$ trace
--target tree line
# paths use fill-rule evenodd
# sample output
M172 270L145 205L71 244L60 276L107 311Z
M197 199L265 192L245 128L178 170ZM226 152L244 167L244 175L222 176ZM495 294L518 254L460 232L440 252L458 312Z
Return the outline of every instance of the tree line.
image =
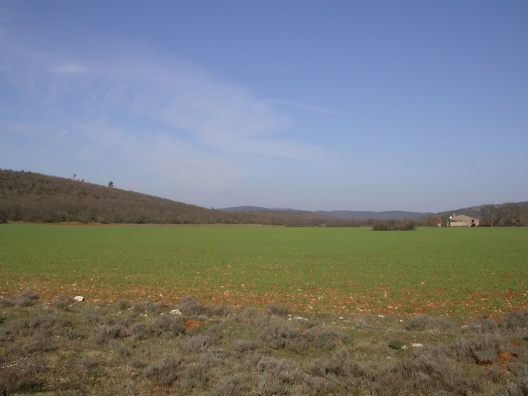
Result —
M528 226L528 217L526 207L517 203L506 203L501 205L485 205L481 207L481 211L480 226L496 227L507 226Z

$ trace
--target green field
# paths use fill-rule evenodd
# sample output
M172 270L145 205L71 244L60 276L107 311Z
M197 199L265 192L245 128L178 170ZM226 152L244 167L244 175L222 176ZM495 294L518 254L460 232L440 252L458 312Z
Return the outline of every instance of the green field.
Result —
M412 315L423 313L475 316L498 316L516 309L528 308L528 228L420 228L414 232L374 232L367 228L305 228L218 226L101 226L6 224L0 226L0 295L14 295L28 289L36 290L43 298L55 298L58 294L82 295L90 301L115 301L121 298L137 301L151 300L173 302L188 294L206 303L221 303L255 306L284 305L294 311L345 314L364 313Z

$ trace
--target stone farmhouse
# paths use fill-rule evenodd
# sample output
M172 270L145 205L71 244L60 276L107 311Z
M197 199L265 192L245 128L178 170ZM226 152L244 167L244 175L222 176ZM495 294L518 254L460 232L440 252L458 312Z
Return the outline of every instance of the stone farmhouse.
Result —
M447 222L447 226L450 227L474 227L479 226L479 219L464 215L452 215L454 216L450 216Z

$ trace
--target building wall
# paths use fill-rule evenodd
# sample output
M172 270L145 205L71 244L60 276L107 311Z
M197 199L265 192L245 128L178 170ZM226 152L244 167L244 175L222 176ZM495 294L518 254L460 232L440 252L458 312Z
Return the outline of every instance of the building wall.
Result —
M479 219L473 218L466 216L457 216L450 218L449 225L449 226L454 227L471 227L474 223L474 226L479 226Z

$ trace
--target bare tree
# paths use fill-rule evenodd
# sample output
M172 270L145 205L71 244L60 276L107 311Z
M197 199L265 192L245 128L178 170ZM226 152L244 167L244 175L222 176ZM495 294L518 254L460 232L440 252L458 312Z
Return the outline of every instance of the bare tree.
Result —
M485 205L481 207L481 218L480 225L493 227L496 226L521 226L528 225L528 216L524 207L521 205L514 203L506 203L501 205Z

